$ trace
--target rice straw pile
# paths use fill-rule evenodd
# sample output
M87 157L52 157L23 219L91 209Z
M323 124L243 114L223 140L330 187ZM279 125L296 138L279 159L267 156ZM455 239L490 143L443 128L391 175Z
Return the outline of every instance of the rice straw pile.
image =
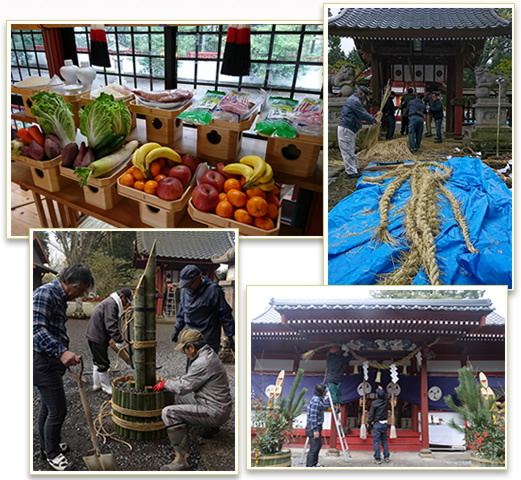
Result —
M417 158L410 150L407 136L402 138L399 138L388 141L375 143L371 148L365 149L357 153L358 158L362 160L366 160L369 162L396 162L411 161Z
M431 161L417 162L413 167L401 165L393 171L376 177L365 177L363 182L379 183L390 178L394 178L387 186L379 203L380 221L375 233L375 237L379 242L389 244L398 244L397 239L392 236L388 229L389 219L389 210L393 196L406 181L410 182L411 194L405 209L405 233L409 247L400 260L400 265L395 271L382 275L379 283L386 285L410 285L422 267L431 285L441 285L439 265L436 260L436 252L435 239L440 231L440 220L437 202L442 197L446 198L451 206L455 219L461 230L468 250L472 253L477 253L469 237L468 227L461 210L461 206L450 190L445 186L446 181L451 177L452 170L442 163Z

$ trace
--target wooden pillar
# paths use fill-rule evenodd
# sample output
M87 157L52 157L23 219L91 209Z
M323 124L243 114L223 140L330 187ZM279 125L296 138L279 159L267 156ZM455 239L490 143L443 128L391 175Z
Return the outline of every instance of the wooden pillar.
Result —
M371 105L370 109L370 113L374 115L379 109L380 100L381 96L381 92L382 86L380 76L381 78L381 70L382 66L381 57L378 55L373 53L371 62L372 66L372 76L371 80L372 90L372 98L377 101L377 105Z
M428 350L426 347L422 353L422 358L420 376L420 399L422 442L421 447L420 456L424 457L433 455L429 447L429 433L428 410L428 387L427 364L427 356Z
M156 266L156 288L157 294L156 311L156 315L161 316L163 312L163 308L164 300L163 296L164 290L164 273L160 266Z
M453 96L454 104L454 139L461 139L463 136L462 132L463 114L463 86L464 81L463 77L464 69L463 55L459 55L455 57L454 64L454 69L453 73L454 77L454 98Z
M447 82L446 105L445 104L446 112L446 131L447 136L453 136L454 130L454 102L456 86L455 79L455 61L454 57L449 57L447 68Z

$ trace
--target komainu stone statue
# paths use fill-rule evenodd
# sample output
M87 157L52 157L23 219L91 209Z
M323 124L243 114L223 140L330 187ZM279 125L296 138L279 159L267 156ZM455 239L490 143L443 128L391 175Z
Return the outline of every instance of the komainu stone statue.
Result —
M328 82L329 94L334 95L333 91L333 87L340 89L340 95L343 97L349 97L355 90L354 79L355 81L355 70L353 66L343 64L339 71L334 73L329 74L328 78Z
M477 66L474 71L476 81L475 94L476 98L489 98L490 94L490 91L494 91L499 92L499 86L501 83L501 101L503 102L506 98L507 91L509 83L508 79L503 76L494 74L491 73L486 66L482 65L483 66Z

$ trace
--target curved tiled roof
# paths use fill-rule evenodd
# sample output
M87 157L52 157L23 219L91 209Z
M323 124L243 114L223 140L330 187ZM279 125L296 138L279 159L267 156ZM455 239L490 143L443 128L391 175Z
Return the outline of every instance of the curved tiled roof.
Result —
M330 27L350 28L356 30L374 29L411 30L448 30L453 31L464 30L501 29L510 26L511 22L502 18L491 8L344 8L337 16L331 17L328 21Z
M147 257L154 241L157 240L156 249L157 256L162 257L174 258L210 260L212 256L222 255L235 245L235 232L214 230L210 229L206 230L196 230L184 231L175 229L167 231L136 231L137 252Z

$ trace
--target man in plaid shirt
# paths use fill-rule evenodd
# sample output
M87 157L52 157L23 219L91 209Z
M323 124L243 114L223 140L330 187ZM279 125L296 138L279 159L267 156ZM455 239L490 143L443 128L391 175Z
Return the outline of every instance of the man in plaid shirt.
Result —
M310 448L307 456L306 467L317 467L319 454L322 444L322 439L321 435L322 431L322 427L324 420L324 398L327 392L327 387L324 383L320 383L315 386L314 395L309 404L307 411L306 435L309 439Z
M40 405L38 425L41 453L54 470L70 470L74 467L63 454L68 450L67 444L61 443L61 430L67 411L65 393L62 379L67 367L77 365L82 359L69 349L69 340L65 324L67 320L67 302L81 296L95 284L88 265L76 264L62 271L58 278L36 289L33 294L33 382L40 394Z

